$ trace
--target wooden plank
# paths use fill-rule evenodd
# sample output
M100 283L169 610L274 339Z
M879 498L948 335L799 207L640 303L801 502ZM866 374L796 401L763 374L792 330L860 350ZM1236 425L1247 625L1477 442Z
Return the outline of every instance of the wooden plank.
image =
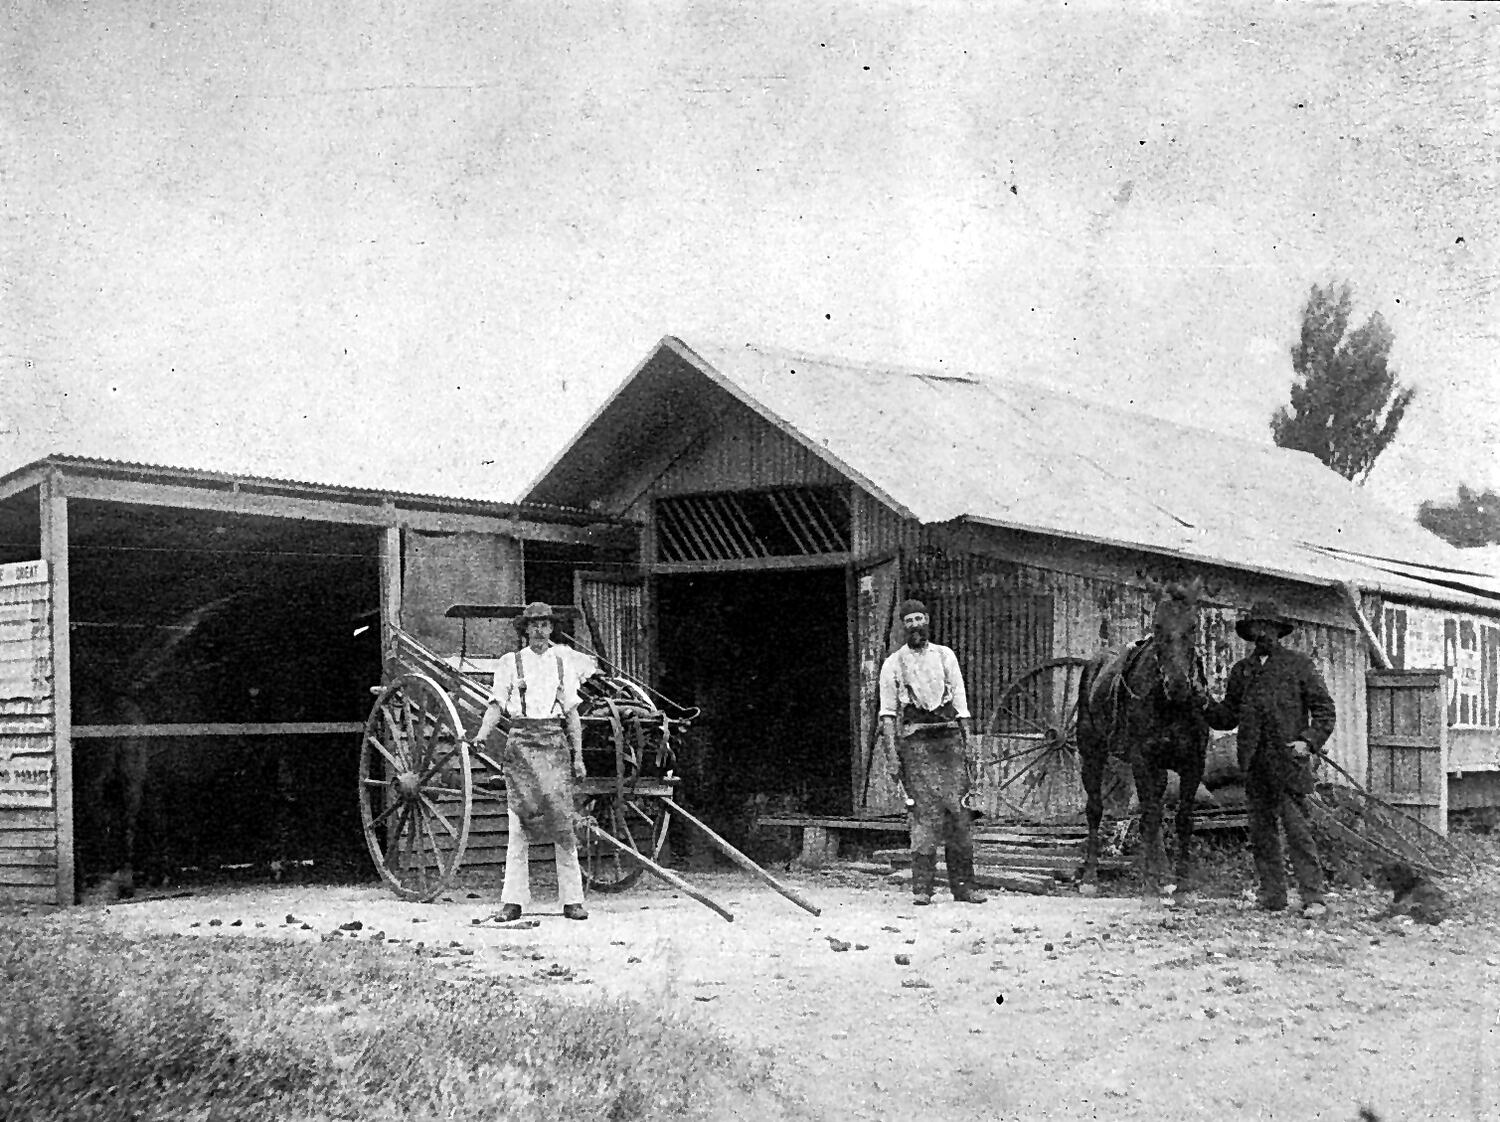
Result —
M55 846L49 844L41 846L28 846L0 847L0 870L20 868L44 868L56 871L57 855ZM0 872L0 877L4 876L4 872Z
M779 815L758 817L757 824L763 826L810 827L835 828L849 830L874 830L898 832L906 832L910 827L906 816L881 819L849 818L829 816Z
M68 501L61 472L53 469L39 492L42 559L47 560L51 573L52 651L54 718L54 806L56 814L56 861L54 886L57 906L71 906L74 901L74 814L72 773L73 757L72 730L69 523Z
M687 562L657 562L645 567L650 574L656 576L679 574L761 571L787 571L844 567L851 561L851 555L846 551L794 556L775 556Z
M390 524L384 526L379 544L380 617L382 658L390 650L393 630L400 627L402 619L403 557L401 528L395 524L393 504L387 503L383 508L390 518Z
M51 901L56 904L56 889L57 871L54 863L45 865L27 866L0 865L0 900L8 897L7 889L12 886L45 888Z
M15 828L9 824L9 815L6 815L6 825L0 828L0 850L14 848L55 847L55 830L48 828Z
M55 891L50 881L44 885L9 883L0 877L0 898L12 903L55 906Z
M20 809L6 808L3 812L6 829L43 829L54 832L56 825L56 813L52 808Z
M298 722L230 723L197 722L166 724L109 725L94 725L74 726L73 739L187 737L305 735L337 735L362 734L364 722Z
M1369 742L1372 748L1393 749L1418 749L1436 753L1439 746L1434 735L1428 734L1418 736L1391 734L1370 735Z

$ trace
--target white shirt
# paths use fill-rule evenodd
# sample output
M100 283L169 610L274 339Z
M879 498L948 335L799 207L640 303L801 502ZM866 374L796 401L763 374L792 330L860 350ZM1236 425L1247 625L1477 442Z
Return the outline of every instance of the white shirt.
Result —
M528 646L501 658L494 677L492 695L507 718L559 718L579 706L578 688L580 679L577 667L565 648L554 645L538 655ZM521 659L521 668L525 683L524 706L517 669L517 659ZM559 671L561 671L561 691L559 691Z
M946 701L951 701L959 718L969 718L964 681L955 653L948 647L929 642L916 651L904 645L886 659L882 666L879 677L880 717L899 717L902 706L909 703L928 710L936 709Z

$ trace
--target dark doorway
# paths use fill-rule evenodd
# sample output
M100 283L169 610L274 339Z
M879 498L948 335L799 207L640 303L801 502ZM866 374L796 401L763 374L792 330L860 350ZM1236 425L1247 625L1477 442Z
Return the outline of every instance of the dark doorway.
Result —
M838 815L850 813L849 664L845 575L841 568L796 571L670 575L657 582L658 651L661 687L666 696L704 711L682 743L678 769L684 780L683 799L733 842L742 842L758 814L781 812Z

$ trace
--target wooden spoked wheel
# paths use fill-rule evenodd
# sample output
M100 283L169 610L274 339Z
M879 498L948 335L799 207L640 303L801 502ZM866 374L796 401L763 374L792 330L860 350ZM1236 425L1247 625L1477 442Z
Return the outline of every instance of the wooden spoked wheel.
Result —
M668 803L660 798L621 796L612 792L584 797L580 814L593 820L599 828L634 851L657 861L666 842L670 817ZM588 831L583 831L579 846L579 860L584 882L590 890L607 893L624 891L636 882L645 868L628 855L598 840Z
M991 762L996 772L991 788L1011 811L1029 816L1039 809L1038 803L1048 803L1048 788L1077 782L1079 771L1078 742L1079 684L1087 659L1069 656L1051 659L1031 668L1005 686L985 729L998 745Z
M428 901L450 887L464 855L471 824L472 783L468 745L457 710L450 696L429 676L413 673L396 678L380 692L366 723L360 755L360 812L369 852L380 875L406 900Z

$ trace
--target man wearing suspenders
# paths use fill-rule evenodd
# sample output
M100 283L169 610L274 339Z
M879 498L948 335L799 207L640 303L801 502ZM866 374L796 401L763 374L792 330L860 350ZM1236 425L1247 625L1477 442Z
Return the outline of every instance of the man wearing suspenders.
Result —
M529 901L529 845L551 843L554 847L560 901L566 919L587 920L574 826L574 780L585 775L576 675L569 671L561 654L550 641L556 617L548 604L533 601L516 620L517 629L524 632L525 646L500 660L487 708L474 742L483 745L504 714L510 727L500 759L506 784L509 828L500 917L505 921L519 919Z
M961 803L969 787L965 751L969 713L961 670L952 649L929 642L929 617L922 601L906 600L898 609L907 635L906 644L886 659L879 674L880 722L884 738L900 762L902 783L911 802L912 891L914 905L929 905L932 901L936 871L937 843L944 844L949 884L955 902L979 904L987 898L974 887L973 849L969 813Z

